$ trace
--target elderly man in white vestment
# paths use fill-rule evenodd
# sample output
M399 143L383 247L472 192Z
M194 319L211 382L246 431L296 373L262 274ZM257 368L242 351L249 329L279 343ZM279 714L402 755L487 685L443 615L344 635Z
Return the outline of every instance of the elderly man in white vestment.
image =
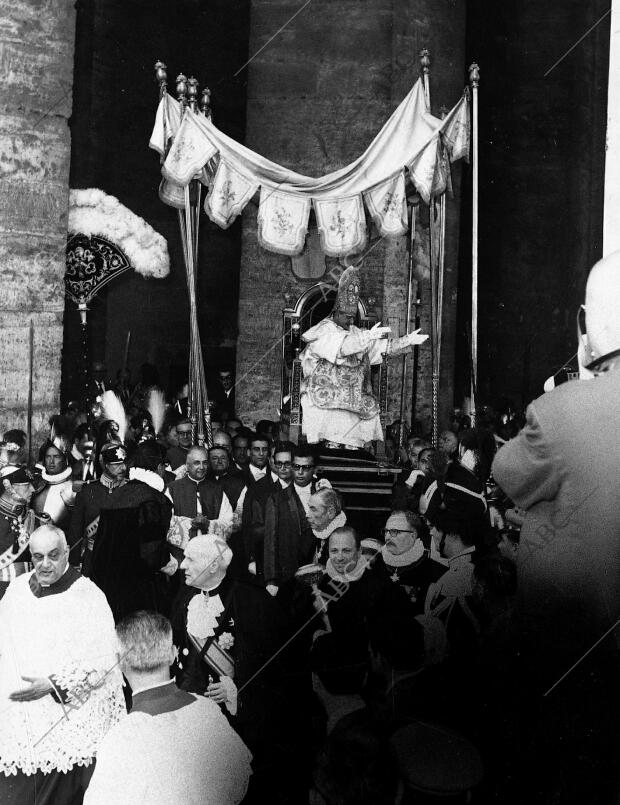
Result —
M69 551L64 533L54 525L45 525L32 532L29 545L35 571L21 575L11 582L0 604L0 802L4 805L73 805L82 802L86 779L102 738L125 712L121 673L117 662L117 645L112 614L104 595L93 583L68 564Z
M155 612L139 611L124 618L117 627L121 656L121 665L133 691L131 714L108 733L100 748L94 773L84 801L85 805L235 805L245 796L251 772L251 754L213 699L180 690L170 676L170 667L175 658L171 624L165 617Z
M340 277L338 293L333 313L301 335L307 345L300 356L303 374L301 401L303 412L302 428L309 443L316 443L323 440L347 447L360 448L372 441L384 439L379 417L379 406L371 386L370 365L381 363L385 351L392 355L401 355L427 339L428 335L420 335L417 331L396 339L383 338L390 332L390 327L381 327L379 323L370 330L360 329L352 323L357 314L360 289L360 269L351 265Z

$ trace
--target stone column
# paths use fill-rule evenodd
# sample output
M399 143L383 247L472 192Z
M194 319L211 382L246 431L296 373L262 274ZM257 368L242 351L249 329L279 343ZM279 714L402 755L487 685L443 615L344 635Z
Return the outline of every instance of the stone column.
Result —
M29 333L31 320L34 325L33 376L33 435L43 428L48 416L58 409L59 400L66 237L69 183L70 137L68 121L72 106L75 0L51 0L43 5L24 0L0 0L0 61L3 66L3 79L0 85L0 160L2 167L0 182L0 430L16 427L28 430L27 413L29 385ZM33 448L39 443L33 436Z
M603 256L620 249L620 0L611 0L611 17L607 125L604 200L603 246Z

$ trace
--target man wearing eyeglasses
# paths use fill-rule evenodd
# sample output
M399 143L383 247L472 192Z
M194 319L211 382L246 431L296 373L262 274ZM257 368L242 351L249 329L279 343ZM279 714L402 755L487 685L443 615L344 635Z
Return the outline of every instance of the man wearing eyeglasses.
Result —
M273 596L277 595L279 587L293 578L296 570L302 565L311 561L313 553L314 537L300 499L295 492L293 481L294 474L293 465L295 446L289 442L280 442L274 446L273 466L279 480L266 502L265 509L264 552L263 556L265 585L268 592Z
M295 449L292 466L294 474L293 487L303 506L306 515L308 515L310 498L318 490L324 488L331 488L331 483L326 479L320 479L315 475L316 465L316 461L312 449L306 445L299 445Z
M192 426L190 421L186 419L177 423L176 430L178 444L169 448L166 454L166 459L173 473L186 463L188 451L192 446Z
M620 468L620 251L594 264L586 284L585 313L580 313L579 354L580 371L592 379L567 381L532 402L528 408L525 428L498 450L491 471L500 488L525 512L517 560L518 589L515 615L520 626L519 647L533 695L544 698L547 717L533 723L528 743L532 754L522 760L531 780L540 772L548 787L548 801L617 801L620 706L617 682L620 660L618 620L620 596L620 507L618 503Z
M415 614L423 613L426 594L430 584L437 581L446 571L446 567L430 557L430 551L422 539L428 535L426 527L419 515L409 511L393 511L387 521L383 533L385 543L381 550L381 560L377 556L377 561L382 562L391 580L404 588L415 609Z

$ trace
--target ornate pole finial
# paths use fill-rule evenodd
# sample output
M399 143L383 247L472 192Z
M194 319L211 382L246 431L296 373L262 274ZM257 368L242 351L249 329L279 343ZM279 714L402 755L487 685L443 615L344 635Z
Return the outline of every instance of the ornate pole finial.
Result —
M187 106L187 80L184 74L178 74L176 81L176 85L177 99L183 106Z
M200 106L201 111L208 119L212 119L211 104L211 90L207 87L203 87L202 94Z
M190 77L187 82L187 86L188 104L192 111L197 111L198 97L199 86L198 81L195 77Z
M469 70L469 77L470 83L472 87L478 87L480 79L480 72L478 64L474 62L470 65Z
M428 74L430 70L430 53L427 48L423 48L420 52L420 65L422 74Z
M167 68L165 64L161 61L157 61L154 66L155 72L155 79L159 85L160 93L160 98L167 90Z

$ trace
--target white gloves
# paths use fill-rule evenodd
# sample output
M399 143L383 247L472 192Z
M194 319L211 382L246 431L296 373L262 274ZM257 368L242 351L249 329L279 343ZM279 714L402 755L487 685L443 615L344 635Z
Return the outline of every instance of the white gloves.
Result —
M419 329L413 332L398 338L392 339L390 342L390 350L389 355L393 356L409 352L412 347L423 343L430 337L426 334L421 334Z
M365 331L369 336L369 341L376 340L382 338L385 334L389 334L391 331L391 327L387 326L381 326L381 322L377 322L370 330Z

